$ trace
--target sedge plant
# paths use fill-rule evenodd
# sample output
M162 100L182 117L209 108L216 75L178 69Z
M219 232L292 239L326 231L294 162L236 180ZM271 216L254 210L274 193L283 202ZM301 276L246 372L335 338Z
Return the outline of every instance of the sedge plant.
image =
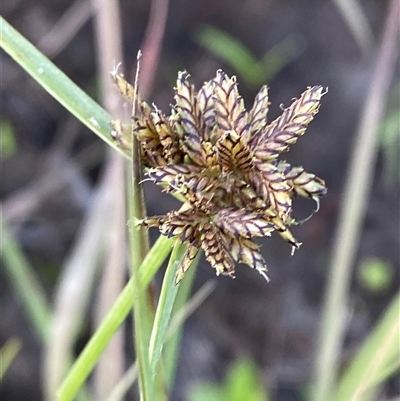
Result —
M268 280L266 263L252 237L269 236L275 231L296 250L301 244L291 233L290 227L299 223L292 216L292 201L295 195L313 199L319 204L319 199L327 193L324 181L300 167L294 167L278 157L301 137L319 109L321 98L327 92L320 86L307 88L275 121L267 122L269 103L267 86L262 87L251 108L246 109L235 79L220 71L198 90L193 87L186 72L179 73L175 93L175 103L169 114L150 106L117 71L112 72L115 83L128 103L137 107L130 123L114 121L111 128L112 117L91 99L32 45L1 18L1 47L45 89L111 147L128 158L135 154L148 178L182 201L181 209L160 216L132 219L136 226L157 227L162 235L151 248L141 264L133 269L133 274L109 312L72 365L58 391L57 399L61 401L73 400L93 369L112 336L134 307L135 311L136 335L141 335L136 347L141 400L167 399L176 367L177 342L179 335L172 341L173 347L164 347L171 318L177 313L174 303L176 297L183 306L190 292L190 286L186 286L181 296L180 289L187 278L189 268L202 250L215 273L234 277L237 263L244 263L255 269ZM144 308L142 297L151 280L172 250L152 325L149 329L142 320ZM398 367L388 356L377 380L369 386L375 386ZM161 395L155 387L155 375L165 375L166 392ZM392 345L397 332L383 318ZM382 338L377 334L369 341L375 346ZM352 372L358 367L356 362L348 370ZM391 308L387 320L393 321ZM365 345L366 352L371 352L371 346ZM340 391L346 391L343 384Z

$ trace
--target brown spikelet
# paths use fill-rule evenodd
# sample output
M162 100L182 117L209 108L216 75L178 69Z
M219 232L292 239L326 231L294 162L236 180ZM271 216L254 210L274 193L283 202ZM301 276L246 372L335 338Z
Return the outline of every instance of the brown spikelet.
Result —
M122 95L125 99L127 101L131 104L133 103L134 93L134 89L132 85L126 81L123 74L117 72L118 68L111 73L112 78L118 89Z
M307 198L316 198L322 197L326 195L326 189L324 180L318 177L313 174L306 172L303 167L293 167L286 163L279 163L278 168L281 172L282 171L289 183L292 187L294 192L297 196L301 196Z
M263 161L277 158L279 154L288 150L288 147L296 142L299 136L303 135L308 125L313 119L319 108L321 98L324 94L322 86L316 86L308 88L301 96L300 99L294 101L290 107L283 110L282 115L275 120L264 129L253 136L250 142L250 147L254 152L256 157Z
M201 135L198 118L196 114L197 104L196 94L193 86L188 81L188 75L185 71L178 74L177 84L175 92L176 110L180 118L179 124L182 130L183 135L195 135L201 137Z
M227 171L238 171L242 173L247 173L254 167L252 162L253 156L244 140L234 131L227 131L220 137L215 146L218 163Z
M211 170L209 174L205 174L201 167L193 165L178 164L176 165L169 165L149 170L148 174L150 178L152 178L154 182L161 185L166 184L168 185L167 190L176 191L186 193L183 185L185 186L195 193L203 191L211 191L218 183L215 178L219 172L217 167L214 173Z
M165 235L169 238L173 237L177 237L183 242L193 242L196 237L197 231L198 230L197 226L198 224L204 216L200 215L196 210L191 208L187 210L175 211L169 213L166 218L163 222L160 228L161 233Z
M186 251L182 260L177 270L176 275L175 283L177 284L181 281L185 274L192 264L197 255L199 251L199 247L198 244L194 245L190 243L187 247Z
M260 212L258 213L250 211L246 209L226 208L216 213L213 217L213 222L225 232L226 232L237 238L242 237L247 238L251 238L255 236L270 236L274 228L274 224L265 218L265 214Z
M178 176L182 176L185 181L189 179L193 176L197 176L202 173L202 168L198 166L183 164L171 164L165 166L153 168L148 170L148 176L153 179L156 184L163 183L170 184L174 182Z
M258 193L267 203L269 207L275 209L280 217L283 217L290 214L292 205L290 193L291 188L286 179L283 173L278 170L276 166L270 163L261 163L256 160L256 168L248 174L250 181Z
M202 229L200 238L201 246L205 253L206 259L208 260L212 267L216 269L216 275L224 274L234 278L235 270L235 263L229 248L227 239L221 231L214 225L210 223L206 223Z
M235 77L229 78L222 70L218 70L216 78L213 80L214 90L214 103L216 123L222 132L231 131L236 131L238 136L242 136L247 129L248 131L248 115L245 109L243 99L239 94Z
M207 144L201 135L200 124L196 113L197 109L197 102L194 87L187 81L188 75L185 71L178 75L177 85L175 95L176 104L172 115L172 119L175 128L180 138L183 151L196 164L200 166L206 166L212 164L212 157L211 144Z
M165 165L166 163L163 152L163 147L160 141L160 139L154 124L150 117L146 117L134 118L134 133L138 139L141 146L142 152L145 158L145 165L150 167L160 165Z
M258 93L255 98L253 106L249 114L250 128L248 132L252 136L244 138L248 141L266 127L267 123L267 117L269 109L268 87L265 84Z
M213 85L212 81L207 81L202 87L199 91L197 95L197 116L199 120L199 124L200 134L206 141L210 141L210 134L212 130L215 125L215 116L213 96Z
M266 273L267 271L267 267L266 263L259 250L260 247L249 239L241 238L235 238L230 238L229 246L231 250L231 253L235 261L239 263L243 263L255 269L269 282L269 279Z
M155 110L151 115L153 123L157 132L159 139L161 145L163 149L163 157L166 163L170 163L174 164L181 163L183 160L184 155L180 148L179 143L179 138L175 131L172 128L169 121L165 115L159 110Z

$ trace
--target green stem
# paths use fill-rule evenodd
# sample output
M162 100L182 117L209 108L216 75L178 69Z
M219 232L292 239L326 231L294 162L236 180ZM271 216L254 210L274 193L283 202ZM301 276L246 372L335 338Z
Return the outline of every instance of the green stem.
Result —
M133 284L135 305L134 306L134 342L136 354L139 377L140 401L150 401L154 399L153 396L154 391L153 380L150 369L148 353L148 342L150 333L149 312L149 305L147 301L147 286L141 285L139 278L139 267L143 258L143 236L141 235L142 227L140 229L130 228L129 232L131 271L132 276L131 280ZM128 191L128 205L129 215L131 219L140 218L140 202L138 198L140 192L138 188L138 181L135 180L135 171L133 171L134 175L133 181L133 185Z
M135 302L135 286L134 279L131 278L121 293L111 309L97 330L92 336L82 352L72 366L67 376L61 385L58 392L58 401L72 401L82 385L90 373L115 332L128 315ZM139 270L139 282L141 288L145 288L149 283L171 250L173 241L161 235L143 262Z
M22 343L19 339L11 338L4 344L0 350L0 383L14 360L18 354L22 347Z

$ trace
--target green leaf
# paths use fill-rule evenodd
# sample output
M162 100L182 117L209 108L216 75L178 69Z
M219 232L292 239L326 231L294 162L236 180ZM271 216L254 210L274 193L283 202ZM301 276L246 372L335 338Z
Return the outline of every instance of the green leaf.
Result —
M112 117L101 107L74 83L58 68L46 57L0 16L0 45L5 51L48 92L68 110L110 146L121 153L128 157L129 155L123 153L121 149L117 147L110 135Z
M154 323L150 339L149 348L149 354L150 366L152 374L155 376L157 364L161 356L162 351L165 339L165 335L171 315L172 310L179 286L179 284L175 284L176 272L185 254L186 246L176 241L165 273L160 295L158 302Z
M183 324L184 320L183 315L185 315L193 300L193 298L188 302L187 302L190 295L198 265L200 258L201 252L199 252L196 257L191 266L185 274L184 279L180 280L178 291L172 312L173 319L168 327L167 336L167 342L164 351L164 358L163 358L167 381L168 388L171 388L174 382L179 355L179 347L183 330ZM178 327L173 327L177 319L178 319L180 323Z
M345 372L339 384L336 394L332 397L332 401L366 401L371 400L377 387L392 374L400 368L400 351L399 347L400 331L399 311L400 309L400 291L393 300L386 311L361 347L355 358Z
M197 40L202 46L221 59L235 71L241 75L248 84L256 86L263 82L264 76L264 72L263 68L258 62L254 55L239 41L228 34L214 27L207 26L197 33Z

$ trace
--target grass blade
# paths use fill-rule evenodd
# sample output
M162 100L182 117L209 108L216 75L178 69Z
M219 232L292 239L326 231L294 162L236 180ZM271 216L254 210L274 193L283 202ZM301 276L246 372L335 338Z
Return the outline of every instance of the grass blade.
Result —
M22 346L21 340L16 339L12 338L4 344L0 350L0 383L12 363L18 354Z
M58 68L33 45L18 32L0 16L0 43L2 48L27 72L48 92L68 110L97 135L110 146L119 152L123 153L115 144L110 135L111 128L110 124L112 117L101 107L74 83ZM127 158L130 155L124 154Z
M200 45L221 59L234 70L240 74L248 84L256 86L262 82L265 76L263 66L260 65L254 55L239 41L234 38L230 35L212 26L207 26L197 34L197 40Z
M399 292L385 313L369 336L348 368L341 379L337 393L333 398L334 401L346 400L351 401L366 401L372 399L369 393L391 374L400 368L400 351L399 347L400 333L399 311L400 309L400 294Z
M188 299L191 293L192 288L197 268L202 252L199 252L192 264L189 270L185 273L185 277L180 283L178 291L172 312L172 318L167 331L166 337L166 341L163 360L168 388L171 390L175 379L175 376L179 354L179 346L182 334L183 324L187 317L186 313L183 317L182 311L187 312L193 303L191 299L188 304ZM197 302L195 306L199 306Z
M154 323L150 339L149 348L149 352L150 366L152 374L155 375L156 371L156 367L161 355L165 338L165 334L170 320L172 310L179 286L175 284L176 273L177 269L181 262L186 250L186 246L176 242L173 249L168 266L166 270L157 307Z
M343 18L347 24L357 43L361 49L366 55L370 53L374 43L374 38L373 33L366 16L361 6L357 0L333 0L342 15Z

